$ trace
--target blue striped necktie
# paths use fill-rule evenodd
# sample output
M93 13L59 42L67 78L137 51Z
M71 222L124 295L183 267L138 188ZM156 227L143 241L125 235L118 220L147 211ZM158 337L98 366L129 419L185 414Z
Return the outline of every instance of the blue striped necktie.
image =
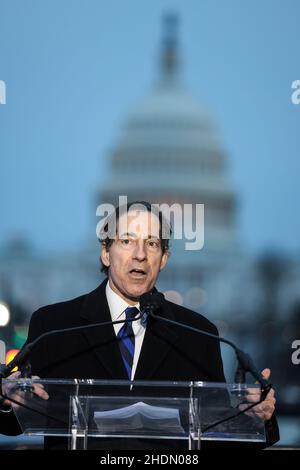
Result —
M129 378L131 381L131 376L133 360L134 356L135 344L135 338L132 326L132 321L127 321L129 322L123 324L122 328L119 331L117 336L119 340L119 345L122 357ZM129 307L125 309L126 320L132 320L140 311L135 307Z

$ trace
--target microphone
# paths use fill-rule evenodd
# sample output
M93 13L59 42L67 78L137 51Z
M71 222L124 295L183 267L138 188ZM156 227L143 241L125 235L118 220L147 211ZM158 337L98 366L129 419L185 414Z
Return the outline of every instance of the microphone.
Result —
M8 365L0 363L0 398L8 399L10 402L29 410L37 413L45 417L50 418L65 425L69 423L42 411L33 408L23 403L5 395L2 391L2 380L9 376L14 368L17 367L21 370L21 377L28 377L31 371L29 360L30 353L35 346L46 337L56 335L103 326L136 321L143 318L141 315L129 320L122 320L101 322L87 325L56 330L52 330L44 333L39 336L33 341L25 345ZM20 388L24 391L32 391L31 387L26 385L26 384ZM1 342L0 345L2 347Z
M91 328L100 327L108 325L112 325L122 323L126 323L139 320L143 318L142 314L134 318L129 320L122 320L101 322L92 324L49 331L44 333L39 336L33 341L25 345L14 358L14 359L7 364L0 364L0 391L1 389L1 381L9 376L15 367L21 368L22 371L30 369L30 367L28 363L28 359L33 348L41 341L46 337L54 335L64 334L66 333L83 330Z
M205 331L161 316L154 313L157 310L162 306L165 299L163 294L158 292L152 293L145 293L140 298L140 306L143 316L147 320L150 316L164 322L175 325L211 338L215 340L229 345L234 349L238 363L238 367L235 376L236 383L245 383L245 375L247 371L256 379L261 386L262 396L266 396L272 387L272 385L265 379L261 375L257 369L250 355L238 348L232 341Z
M139 300L140 304L140 309L142 313L142 318L141 322L143 326L147 326L146 325L148 321L149 317L152 314L162 306L164 300L164 296L162 293L158 292L151 294L151 292L149 292L142 295Z

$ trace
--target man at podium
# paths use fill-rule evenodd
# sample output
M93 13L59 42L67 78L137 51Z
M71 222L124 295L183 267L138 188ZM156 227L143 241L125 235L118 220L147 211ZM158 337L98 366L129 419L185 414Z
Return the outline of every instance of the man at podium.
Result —
M162 213L153 211L153 207L147 202L128 203L126 208L117 208L115 214L115 237L106 231L106 236L101 241L101 257L102 269L108 277L92 292L71 300L40 308L31 317L27 342L31 342L46 331L82 326L100 322L110 323L100 328L85 329L64 335L50 336L39 342L30 357L32 374L44 378L79 378L170 381L192 381L225 382L219 342L214 339L153 319L114 324L109 322L132 319L140 313L139 299L142 294L153 291L160 272L166 267L169 254L169 240L163 237L162 225L164 221ZM217 335L217 329L206 317L164 299L160 314L165 317ZM272 389L263 403L259 404L255 412L265 420L267 445L271 445L278 440L278 430L276 420L273 414L275 403L274 392ZM2 400L0 418L0 432L9 435L21 433L20 427L8 400ZM58 448L66 445L61 438L45 438L45 448ZM147 444L143 440L127 443L127 448L147 448ZM48 398L47 393L37 385L34 392L44 399ZM104 449L114 448L119 449L122 444L103 442ZM271 371L266 370L262 372L267 380ZM148 448L154 449L156 444L152 442Z

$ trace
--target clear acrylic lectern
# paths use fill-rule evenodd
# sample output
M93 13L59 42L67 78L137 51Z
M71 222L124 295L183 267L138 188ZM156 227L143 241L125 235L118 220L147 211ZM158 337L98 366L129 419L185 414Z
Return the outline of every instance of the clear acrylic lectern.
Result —
M7 395L16 401L21 402L24 406L13 404L13 408L23 432L27 435L59 436L68 438L69 449L88 449L90 440L107 438L124 439L152 439L154 449L156 440L185 440L189 450L200 449L202 440L257 442L265 443L265 429L263 421L251 410L241 413L246 406L249 389L259 389L259 385L233 384L198 382L172 382L100 380L56 379L27 379L11 380L7 379L2 382L7 384ZM49 400L43 400L34 394L34 387L37 383L43 385L49 396Z

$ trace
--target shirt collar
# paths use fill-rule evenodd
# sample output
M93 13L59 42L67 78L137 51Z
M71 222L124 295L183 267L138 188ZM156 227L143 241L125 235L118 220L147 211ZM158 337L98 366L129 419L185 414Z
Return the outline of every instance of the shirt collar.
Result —
M127 303L123 298L114 291L112 289L108 280L107 284L106 285L106 296L112 319L112 321L116 321L119 320L122 315L127 307L133 307ZM139 310L139 302L134 306L138 308Z

